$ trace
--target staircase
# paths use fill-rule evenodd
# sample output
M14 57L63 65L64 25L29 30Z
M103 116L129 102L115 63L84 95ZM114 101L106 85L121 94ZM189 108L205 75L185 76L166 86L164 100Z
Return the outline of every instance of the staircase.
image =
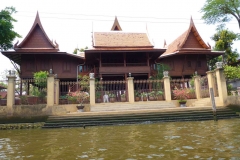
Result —
M205 98L198 100L193 103L192 106L195 107L199 107L210 106L208 107L212 106L210 98Z
M120 102L110 103L96 103L95 105L91 106L91 112L98 112L115 111L130 111L149 110L154 110L168 108L176 108L176 107L173 102L159 101L151 101L147 102L138 102L132 103L132 104L127 102L125 103Z
M196 121L209 120L213 120L213 116L211 107L194 107L178 108L173 108L157 109L147 110L144 109L142 110L112 111L107 111L97 112L97 109L93 112L84 112L72 114L69 114L61 116L50 116L42 128L56 128L79 127L97 126L106 125L115 125L126 124L145 123L164 122L187 121ZM224 119L239 118L239 116L233 111L227 108L223 107L217 109L217 115L218 119Z

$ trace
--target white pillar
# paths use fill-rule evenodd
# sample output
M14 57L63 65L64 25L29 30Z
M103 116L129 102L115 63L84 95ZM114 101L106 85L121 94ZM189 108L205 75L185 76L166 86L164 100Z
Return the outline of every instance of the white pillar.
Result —
M164 86L165 100L169 102L172 100L171 97L171 92L170 81L170 77L169 79L168 75L165 75L163 78L164 82Z
M55 79L55 102L57 106L59 103L59 79Z
M95 105L95 78L91 77L90 78L90 105Z
M134 77L129 77L127 78L128 90L128 98L130 103L134 103L134 85L133 81Z
M7 105L8 109L12 109L14 104L15 104L15 84L16 76L14 75L10 75L6 77L8 78L7 94Z
M47 80L47 106L53 106L54 104L54 75L53 74L49 74Z
M222 68L219 68L215 69L216 74L217 82L219 97L220 104L221 106L225 106L225 105L227 98L227 90L226 81L223 70Z
M201 99L201 91L200 80L200 76L194 76L194 83L195 89L196 99Z

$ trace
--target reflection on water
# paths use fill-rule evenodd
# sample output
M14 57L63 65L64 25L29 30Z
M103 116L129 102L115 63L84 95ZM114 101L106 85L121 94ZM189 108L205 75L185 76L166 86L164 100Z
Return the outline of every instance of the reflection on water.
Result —
M233 119L231 120L220 120L217 122L212 121L192 122L154 123L156 124L123 125L115 126L90 127L85 129L81 128L51 129L19 130L0 131L0 159L32 159L37 160L70 159L80 159L103 160L122 159L126 160L153 159L206 159L211 160L216 159L231 159L233 160L240 159L240 119Z

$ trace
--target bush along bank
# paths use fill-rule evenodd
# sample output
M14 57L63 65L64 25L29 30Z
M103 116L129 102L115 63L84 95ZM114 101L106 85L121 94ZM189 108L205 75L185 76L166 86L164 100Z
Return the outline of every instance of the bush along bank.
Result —
M24 117L12 116L10 117L1 117L0 120L0 130L18 129L30 129L41 128L47 120L48 116L42 116Z
M37 123L26 123L10 124L0 124L0 130L5 130L20 129L33 129L42 128L42 126L43 126L45 122L41 122Z

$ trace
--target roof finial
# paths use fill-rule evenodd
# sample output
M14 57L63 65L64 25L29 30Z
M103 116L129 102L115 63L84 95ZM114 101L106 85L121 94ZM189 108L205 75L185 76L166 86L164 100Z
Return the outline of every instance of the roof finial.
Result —
M111 29L111 31L122 31L122 28L121 28L117 18L117 16L115 16L114 24L113 25Z
M194 23L191 15L190 20L190 25L193 25Z
M163 48L167 48L167 44L165 39L164 38L164 43Z

